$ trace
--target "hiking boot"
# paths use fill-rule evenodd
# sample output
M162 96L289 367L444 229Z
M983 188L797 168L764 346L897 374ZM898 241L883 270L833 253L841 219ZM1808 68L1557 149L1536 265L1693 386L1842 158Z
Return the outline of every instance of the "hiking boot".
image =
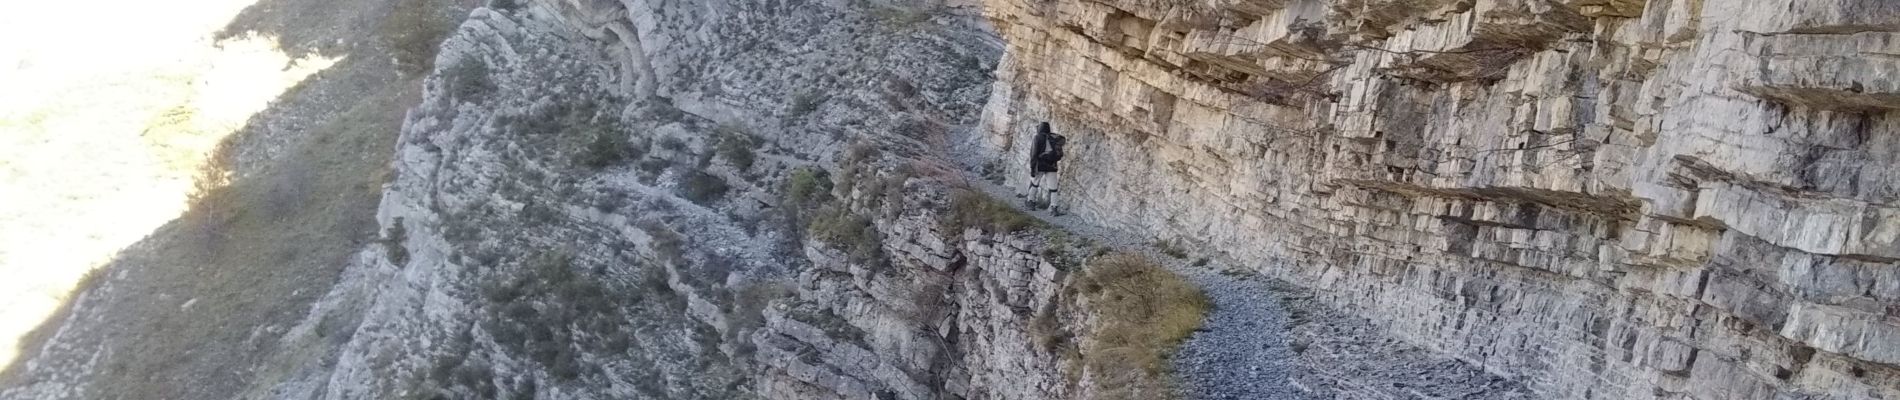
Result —
M1052 205L1049 208L1052 215L1058 217L1065 215L1058 207Z

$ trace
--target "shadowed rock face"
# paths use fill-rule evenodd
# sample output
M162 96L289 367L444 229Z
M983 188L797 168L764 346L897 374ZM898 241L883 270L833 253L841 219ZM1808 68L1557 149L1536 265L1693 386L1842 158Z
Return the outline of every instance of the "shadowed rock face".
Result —
M1900 284L1900 182L1892 156L1900 146L1892 45L1898 35L1895 3L1877 0L1805 1L1681 0L1621 1L1209 1L1217 18L1190 18L1135 0L991 1L984 10L1008 45L976 148L1015 169L1036 123L1048 118L1070 139L1061 206L1106 225L1190 242L1260 264L1259 272L1315 289L1326 301L1363 314L1402 338L1525 381L1539 394L1556 398L1856 398L1900 395Z

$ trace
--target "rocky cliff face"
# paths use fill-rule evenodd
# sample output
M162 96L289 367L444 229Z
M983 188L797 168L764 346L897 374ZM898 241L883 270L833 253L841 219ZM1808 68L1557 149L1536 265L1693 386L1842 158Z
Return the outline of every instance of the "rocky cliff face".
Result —
M501 4L476 11L445 44L422 104L409 115L380 212L385 242L361 252L341 282L287 340L331 343L340 349L320 364L298 366L272 394L283 398L640 398L1037 399L1062 397L1070 384L1053 346L1035 346L1031 320L1065 318L1056 300L1067 276L1046 259L1035 236L946 231L939 222L947 185L916 160L945 141L951 128L974 124L997 50L983 37L974 9L906 4L806 4L799 2L544 1ZM807 232L807 226L823 218L843 233Z
M1092 380L1139 375L1078 364L1098 322L1076 287L1078 254L1093 251L1046 234L952 224L966 166L1019 186L1032 126L1045 120L1070 137L1058 205L1074 214L1063 223L1162 240L1233 271L1200 270L1199 282L1239 282L1256 274L1293 283L1285 317L1223 327L1290 358L1269 370L1308 397L1639 398L1888 398L1900 396L1900 200L1899 88L1894 85L1900 5L1884 0L992 0L978 1L498 0L474 12L444 45L418 106L408 114L376 219L381 238L350 258L337 283L321 299L296 325L256 327L248 345L284 349L240 387L255 398L627 398L1002 399L1109 398ZM85 377L115 374L75 339L55 336L6 398L99 398ZM1463 363L1387 342L1386 334ZM111 325L80 310L73 320ZM1215 299L1268 299L1263 292Z
M1880 0L1802 1L1704 0L1237 0L1233 1L989 0L984 11L1008 44L980 134L966 141L1002 169L1020 171L1034 123L1046 119L1071 138L1060 203L1083 217L1117 228L1183 240L1253 264L1256 271L1315 289L1325 301L1367 316L1399 337L1525 381L1539 394L1554 398L1882 398L1900 395L1900 190L1892 155L1900 149L1900 89L1893 86L1900 3Z

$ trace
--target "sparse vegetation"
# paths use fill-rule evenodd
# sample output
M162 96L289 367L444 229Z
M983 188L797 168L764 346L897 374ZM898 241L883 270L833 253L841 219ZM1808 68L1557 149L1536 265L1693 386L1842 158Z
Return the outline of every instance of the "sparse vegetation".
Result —
M598 132L580 155L576 159L577 164L592 169L600 169L620 164L629 159L644 155L648 149L644 141L637 145L630 143L626 135L615 132Z
M729 185L723 178L701 171L694 170L687 173L681 178L681 188L680 195L689 200L702 205L712 204L723 199L730 189Z
M810 223L809 230L812 237L830 244L847 253L851 261L857 263L875 263L883 261L882 236L868 217L855 214L836 206L832 206L820 212Z
M1088 310L1098 321L1081 347L1079 360L1086 374L1092 375L1100 399L1147 399L1170 398L1174 396L1174 384L1169 377L1168 357L1188 336L1201 327L1205 315L1211 307L1211 301L1193 284L1138 255L1125 253L1096 258L1077 281L1080 294L1088 298Z
M404 243L407 235L403 217L395 217L391 226L386 229L381 241L385 249L386 256L391 264L400 267L406 266L409 259L408 251Z
M728 315L731 326L727 331L727 341L738 344L741 356L750 354L753 350L751 340L741 340L742 336L766 325L763 311L774 301L791 296L794 288L787 282L768 281L770 282L752 282L742 285L731 293L732 298L729 303L733 306Z
M828 203L832 200L831 192L833 186L828 172L822 169L813 167L802 167L793 171L787 179L783 191L784 208L790 212L796 212L814 209L821 205Z
M825 102L829 100L829 96L810 91L806 91L796 94L789 103L788 113L795 117L808 115L818 110Z
M880 7L872 10L872 16L887 27L894 29L916 29L922 24L929 22L939 11L935 9L920 9L908 7Z
M742 171L750 169L754 163L756 156L754 152L762 144L759 139L748 132L744 127L736 125L721 125L717 130L718 143L716 149L717 153L735 168Z
M807 302L793 305L786 314L788 318L809 324L826 332L826 336L846 343L860 344L865 343L866 333L861 329L851 324L832 310L823 308L815 304Z
M649 158L641 160L636 166L637 170L641 172L640 179L649 184L667 169L672 164L665 159L655 158Z
M1042 256L1046 260L1059 269L1066 271L1071 270L1080 263L1073 249L1073 242L1065 231L1054 231L1049 236L1044 246Z
M444 77L449 92L454 99L469 101L479 101L494 94L498 89L492 78L489 64L481 58L467 56L444 71Z
M1013 233L1043 227L1043 222L983 193L967 189L953 189L951 195L950 206L946 213L941 217L942 231L948 234L959 234L970 227L993 233Z
M1003 168L995 162L991 161L984 164L981 168L980 175L986 180L994 184L1000 185L1004 183L1005 179Z
M1189 257L1186 249L1175 239L1157 240L1153 245L1159 252L1170 257L1178 259L1185 259Z
M604 109L613 109L615 105L598 103L592 100L569 101L539 108L525 116L509 118L504 116L504 123L512 127L513 131L526 136L524 140L534 145L534 149L548 149L553 157L564 158L571 166L588 170L597 170L623 164L628 161L645 156L650 147L648 142L631 140L623 122L612 112L603 112Z
M686 144L683 140L676 137L669 137L671 136L661 139L660 145L663 149L676 152L684 150L686 148Z
M451 22L439 10L445 9L434 0L397 0L379 32L386 45L390 47L397 69L411 76L419 76L433 69L433 62L441 43L451 32Z
M625 308L638 306L646 295L667 293L610 291L597 279L585 276L576 266L573 255L565 250L547 250L533 257L523 265L524 271L512 280L487 286L484 291L490 303L486 328L494 337L496 342L512 352L521 353L545 368L557 379L568 380L602 372L581 363L581 353L618 354L627 352L634 343L622 332Z
M641 229L651 238L650 247L661 259L675 263L684 263L684 241L683 237L669 228L659 223L647 223L641 225Z

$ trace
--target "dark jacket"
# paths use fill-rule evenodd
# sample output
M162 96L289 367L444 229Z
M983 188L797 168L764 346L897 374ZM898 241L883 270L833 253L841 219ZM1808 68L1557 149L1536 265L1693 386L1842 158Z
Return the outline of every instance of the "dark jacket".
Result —
M1059 162L1064 156L1064 148L1066 144L1066 138L1060 135L1054 134L1046 122L1040 125L1033 141L1031 150L1030 165L1032 174L1057 172Z

